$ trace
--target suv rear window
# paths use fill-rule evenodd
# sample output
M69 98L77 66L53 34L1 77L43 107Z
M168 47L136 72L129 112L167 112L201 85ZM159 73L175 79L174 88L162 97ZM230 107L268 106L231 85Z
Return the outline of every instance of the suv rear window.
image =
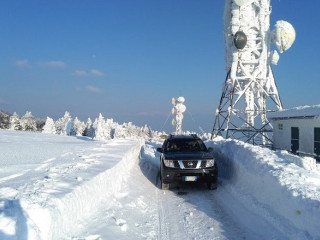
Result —
M207 149L205 145L201 139L170 139L172 140L168 140L167 143L165 147L165 151L168 152L192 152L207 151Z

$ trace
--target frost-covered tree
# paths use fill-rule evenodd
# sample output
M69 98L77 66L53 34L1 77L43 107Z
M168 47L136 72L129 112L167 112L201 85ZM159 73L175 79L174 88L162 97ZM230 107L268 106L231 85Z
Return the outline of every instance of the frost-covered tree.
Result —
M30 113L32 112L27 111L25 115L21 118L20 122L22 130L25 131L37 131L36 120L32 114Z
M41 132L45 124L45 121L42 119L36 119L36 125L37 131L40 131Z
M70 113L66 111L63 117L59 119L55 122L56 132L57 134L62 135L68 135L67 132L67 126L69 121L73 121L72 120Z
M111 130L108 125L107 125L105 120L101 113L100 112L98 119L96 119L93 125L93 126L95 130L95 135L94 139L99 140L105 141L111 139L111 134L110 136Z
M70 118L66 124L66 135L71 136L75 136L76 134L76 133L73 121L72 122L72 118L71 120Z
M106 134L109 137L106 139L112 139L114 134L114 130L115 122L114 123L113 119L107 119L106 122L105 130Z
M19 116L15 111L12 116L10 118L10 130L21 130L22 128L20 122L20 118Z
M151 132L152 132L150 128L146 125L140 129L139 136L145 139L146 140L150 139L152 136Z
M49 117L47 117L45 124L43 128L42 134L43 133L56 134L56 129L55 124L53 119Z
M10 114L6 112L2 111L0 111L0 129L8 129L10 126Z
M126 129L124 124L121 125L117 124L114 129L114 137L115 139L124 138L126 137Z
M85 128L84 133L83 135L88 137L93 138L95 137L95 132L93 126L93 124L91 118L88 118Z
M73 122L75 130L76 136L83 136L84 132L86 126L84 122L80 121L77 117L73 120L75 121Z

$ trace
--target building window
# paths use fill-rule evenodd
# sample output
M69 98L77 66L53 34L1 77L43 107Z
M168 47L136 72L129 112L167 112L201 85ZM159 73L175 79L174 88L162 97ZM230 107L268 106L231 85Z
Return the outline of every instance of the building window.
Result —
M280 123L278 125L279 130L283 130L283 125L284 124Z
M295 155L298 152L299 148L299 128L297 127L291 127L291 150Z

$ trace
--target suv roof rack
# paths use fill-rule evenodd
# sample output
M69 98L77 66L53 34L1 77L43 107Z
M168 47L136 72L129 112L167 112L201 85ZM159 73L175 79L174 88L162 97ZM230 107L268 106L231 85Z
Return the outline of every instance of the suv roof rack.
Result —
M181 136L184 137L182 136L189 137L187 136L192 137L195 139L199 139L200 137L196 134L187 134L189 135L185 134L187 135L182 134L182 135L169 134L168 138L179 137Z

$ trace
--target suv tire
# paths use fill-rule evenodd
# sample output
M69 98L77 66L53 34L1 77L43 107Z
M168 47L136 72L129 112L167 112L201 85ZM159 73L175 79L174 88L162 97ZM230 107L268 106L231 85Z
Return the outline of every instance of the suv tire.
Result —
M209 182L208 181L207 186L209 190L213 190L217 189L217 183L215 182Z
M163 183L161 180L161 189L164 190L169 190L170 186L170 184L168 183Z

